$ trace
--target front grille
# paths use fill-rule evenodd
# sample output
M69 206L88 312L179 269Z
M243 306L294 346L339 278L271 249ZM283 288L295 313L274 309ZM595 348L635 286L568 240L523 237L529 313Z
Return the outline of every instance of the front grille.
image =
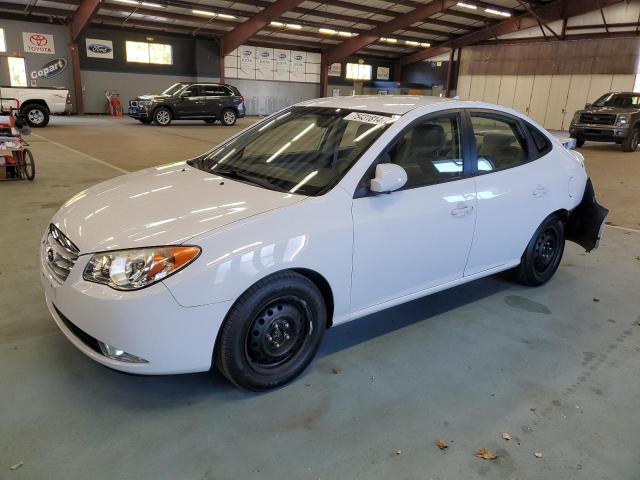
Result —
M50 274L61 284L66 280L79 255L79 250L55 225L51 224L43 244L42 254L43 256L43 263Z
M580 120L582 124L612 125L616 122L616 115L610 114L587 113L583 113Z
M65 315L61 313L59 309L54 305L54 308L57 314L67 328L80 340L87 346L97 353L102 354L99 344L98 340L93 337L78 327L69 320Z

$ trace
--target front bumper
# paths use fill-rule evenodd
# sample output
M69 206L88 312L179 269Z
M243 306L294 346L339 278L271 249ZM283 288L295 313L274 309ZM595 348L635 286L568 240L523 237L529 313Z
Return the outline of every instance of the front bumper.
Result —
M571 138L593 141L610 142L621 141L629 135L629 127L618 127L614 125L582 125L571 125L569 131Z
M110 368L135 374L168 374L204 371L210 369L217 333L232 302L224 302L195 307L183 307L178 304L169 290L162 282L138 291L125 292L117 291L106 286L84 281L81 274L91 255L84 255L79 257L68 278L61 284L41 265L41 278L49 311L60 329L71 342L88 357ZM112 359L103 355L95 346L97 341L104 342L144 359L149 363L131 363Z
M130 106L128 109L127 115L133 118L138 119L147 119L151 118L150 108L144 107L143 106L133 107Z

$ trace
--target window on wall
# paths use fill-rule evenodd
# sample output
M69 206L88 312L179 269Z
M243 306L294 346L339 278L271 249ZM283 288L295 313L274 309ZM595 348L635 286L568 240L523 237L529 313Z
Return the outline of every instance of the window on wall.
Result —
M10 81L10 85L13 87L27 87L27 78L25 60L23 57L7 57L9 71Z
M0 28L0 52L6 52L6 47L5 32L3 28Z
M127 62L142 63L168 65L172 65L172 46L167 44L162 44L142 42L128 41L127 40L126 45Z
M346 63L346 79L361 80L371 80L372 72L372 65L362 64Z

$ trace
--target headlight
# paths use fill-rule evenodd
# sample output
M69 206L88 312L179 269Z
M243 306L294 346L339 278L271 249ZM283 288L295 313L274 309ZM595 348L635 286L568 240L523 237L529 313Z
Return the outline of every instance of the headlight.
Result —
M149 100L140 100L142 101L138 101L138 104L142 106L147 106L151 104L153 102Z
M581 114L578 112L579 113L575 113L573 119L571 123L574 124L578 124L580 122L580 118Z
M159 281L187 266L199 256L201 248L193 246L168 246L116 251L95 254L84 269L83 278L88 281L107 285L118 290L135 290L143 288Z
M616 126L622 127L627 126L629 116L627 115L619 115L617 118Z

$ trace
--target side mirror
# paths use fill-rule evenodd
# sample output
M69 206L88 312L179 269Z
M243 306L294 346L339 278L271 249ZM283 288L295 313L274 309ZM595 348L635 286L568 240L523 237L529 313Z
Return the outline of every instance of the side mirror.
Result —
M591 107L593 105L590 103L586 103L585 105L585 109L587 109Z
M407 181L407 174L404 168L398 165L390 163L384 163L376 165L376 170L375 177L370 182L370 190L379 193L389 193L403 187Z

